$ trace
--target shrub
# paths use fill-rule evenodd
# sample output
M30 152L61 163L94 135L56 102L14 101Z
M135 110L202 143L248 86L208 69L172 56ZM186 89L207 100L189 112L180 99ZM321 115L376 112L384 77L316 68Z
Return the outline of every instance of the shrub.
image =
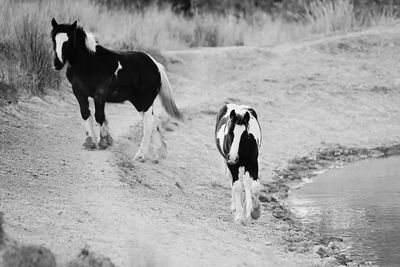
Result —
M46 86L54 89L58 89L60 82L59 74L53 69L52 64L53 54L50 41L44 27L40 24L40 20L29 17L25 17L19 24L15 25L15 38L17 57L20 61L21 68L25 70L28 77L28 84L27 84L29 92L34 95L42 95L45 91Z
M356 21L354 13L354 8L352 3L348 0L339 0L335 1L329 0L324 0L318 1L311 2L309 6L306 7L306 12L305 17L311 28L311 33L328 33L338 31L345 31L354 28L356 25Z

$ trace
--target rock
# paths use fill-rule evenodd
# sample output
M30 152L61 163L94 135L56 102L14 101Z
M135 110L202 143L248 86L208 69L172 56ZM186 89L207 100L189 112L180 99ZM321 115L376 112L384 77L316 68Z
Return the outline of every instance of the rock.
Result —
M284 220L288 220L290 219L290 215L288 211L284 208L280 206L274 206L272 212L272 216L278 219Z
M89 251L87 248L83 248L77 258L67 263L66 267L116 267L111 261L110 259L105 257L101 255L99 255Z
M320 244L325 245L327 246L329 243L333 241L338 242L343 242L343 239L339 237L334 237L324 236L322 237L318 240Z
M344 265L345 265L346 267L347 263L352 262L352 260L347 258L344 254L340 254L342 255L335 255L334 257L339 264Z
M323 259L323 263L322 266L325 267L333 267L338 265L338 264L337 260L333 257L327 257Z
M52 252L48 249L44 247L40 246L22 246L20 249L20 254L21 252L24 264L23 266L40 267L55 267L56 265L56 261L55 257Z
M0 267L16 267L14 266L22 267L56 267L56 262L55 257L52 252L48 249L44 247L40 246L19 246L16 241L6 234L3 228L3 213L0 212Z
M336 242L332 241L328 243L328 248L330 248L332 250L340 249L340 247Z
M5 247L1 250L0 251L0 266L2 267L6 267L25 266L23 263L23 259L22 255L20 251L17 247Z
M268 203L272 201L272 197L267 195L261 194L259 196L259 201L262 202L268 202Z
M326 247L321 245L318 245L313 248L313 252L314 254L318 254L321 258L323 258L331 256L331 254L332 254L330 249Z

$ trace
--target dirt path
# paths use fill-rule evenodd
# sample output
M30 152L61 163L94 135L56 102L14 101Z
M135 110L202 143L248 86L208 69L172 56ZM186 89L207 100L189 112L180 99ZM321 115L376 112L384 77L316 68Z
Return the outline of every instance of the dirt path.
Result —
M285 238L291 233L286 224L272 217L266 210L256 224L246 226L234 224L228 209L230 189L221 169L221 161L214 146L213 131L216 112L226 100L251 104L259 114L264 139L260 161L260 173L263 184L269 182L274 169L284 166L288 159L307 154L330 143L368 147L391 142L400 142L400 72L399 59L400 29L395 28L378 29L346 36L282 47L271 50L251 47L204 49L164 53L168 61L168 70L178 103L185 113L185 122L174 122L162 115L160 119L169 149L168 158L157 164L131 162L138 147L141 135L139 116L128 104L107 106L107 113L117 142L114 148L104 151L85 151L81 146L84 136L77 104L71 95L45 97L45 101L35 98L23 102L17 107L8 107L0 112L0 209L6 213L7 230L20 241L45 245L53 250L61 264L72 258L86 243L92 249L109 257L120 266L285 266L321 266L321 260L312 252L298 253L285 251Z

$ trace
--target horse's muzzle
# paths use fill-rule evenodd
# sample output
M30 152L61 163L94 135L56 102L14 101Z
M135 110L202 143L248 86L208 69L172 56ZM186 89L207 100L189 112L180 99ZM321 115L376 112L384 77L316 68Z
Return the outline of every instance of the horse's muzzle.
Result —
M54 67L57 71L61 70L64 66L64 63L63 62L59 62L61 61L57 58L55 58L54 61Z
M228 156L227 161L228 164L235 164L239 161L239 157L235 157L235 158Z

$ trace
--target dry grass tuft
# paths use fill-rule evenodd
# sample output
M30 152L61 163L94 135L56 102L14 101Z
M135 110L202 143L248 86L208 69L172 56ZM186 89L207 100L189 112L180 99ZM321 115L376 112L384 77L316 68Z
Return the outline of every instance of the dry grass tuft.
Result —
M360 14L356 13L351 0L329 0L315 1L305 7L304 21L290 22L280 16L274 17L264 12L256 11L246 16L242 16L228 12L221 14L205 13L187 17L174 13L168 5L161 6L153 5L141 10L129 9L108 8L89 0L20 1L0 0L0 70L0 82L11 86L1 86L8 89L7 95L15 89L14 95L18 95L22 88L30 94L39 95L45 93L46 88L58 89L60 82L59 73L52 70L53 54L49 34L51 28L50 21L53 16L60 22L71 22L75 19L86 29L95 33L100 43L106 46L117 49L133 49L147 51L160 62L167 63L158 50L165 49L182 49L201 46L235 46L239 45L260 46L271 46L300 39L316 33L323 34L341 31L350 31L356 28L394 23L396 13L390 8L370 8Z

